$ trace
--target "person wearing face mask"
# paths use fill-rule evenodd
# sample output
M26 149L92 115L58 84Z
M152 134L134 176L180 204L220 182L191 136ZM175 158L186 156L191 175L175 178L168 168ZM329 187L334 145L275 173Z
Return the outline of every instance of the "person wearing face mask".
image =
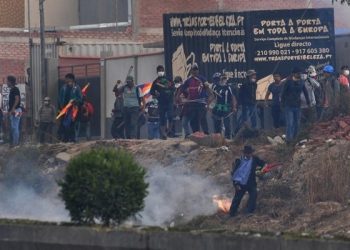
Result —
M117 88L118 92L122 93L123 103L123 117L124 121L125 133L127 139L137 139L138 123L140 115L142 111L141 99L140 97L138 88L135 85L133 76L127 76L125 84L120 84Z
M150 92L152 96L158 100L159 114L160 129L160 133L161 139L167 139L168 132L173 137L171 127L172 129L173 119L174 99L175 87L174 83L166 78L165 74L165 70L163 66L159 65L156 69L158 77L154 81L151 88Z
M219 82L213 86L213 91L216 96L216 103L212 111L213 121L215 133L222 133L222 124L225 128L225 136L227 139L231 139L231 127L232 129L231 120L231 115L237 111L236 107L237 103L235 96L231 88L227 83L227 75L222 75Z
M281 94L283 86L281 79L281 75L279 73L275 72L273 75L274 82L269 85L265 97L265 106L268 106L268 100L270 95L272 94L271 110L271 114L272 114L274 128L278 128L282 126L283 121L282 117L281 102Z
M319 96L321 104L321 108L318 115L319 120L323 121L332 119L339 111L340 99L340 85L338 81L334 75L334 69L332 65L328 65L323 68L323 76L320 80L321 92Z
M245 81L243 83L239 90L238 101L241 106L242 104L242 113L240 118L239 118L237 130L239 130L242 125L250 119L252 129L256 129L257 127L257 116L256 118L257 108L256 94L257 86L257 74L255 70L248 70L246 75L247 77Z
M249 197L247 204L246 212L248 215L253 213L256 207L257 193L256 171L262 169L266 163L257 156L253 155L254 150L251 145L246 145L242 151L243 155L238 159L236 159L232 166L231 177L233 184L235 188L235 194L233 199L231 205L229 213L229 217L233 217L237 214L239 206L244 195L248 191Z
M43 103L43 104L39 109L38 115L39 119L39 139L40 143L44 143L47 141L51 143L52 141L52 130L54 123L56 113L56 109L55 108L51 103L51 101L49 97L45 97Z
M340 100L339 111L342 113L346 114L350 114L350 96L349 77L349 67L347 66L342 66L341 68L341 72L339 76L338 80L340 84Z
M350 74L349 67L346 65L345 65L341 67L341 73L338 80L340 84L344 89L345 90L349 90L349 72Z
M315 67L311 65L312 66L309 66L306 72L302 74L302 80L304 80L305 86L307 90L310 103L310 108L308 105L304 94L302 92L301 97L301 109L302 107L301 122L304 124L308 124L312 123L316 121L316 104L317 104L315 95L320 87L320 83L315 79L317 75L317 73Z
M288 78L284 84L281 95L281 101L283 108L284 106L286 121L286 137L287 143L291 143L292 141L296 139L299 131L300 120L301 114L301 93L305 94L306 101L308 106L310 106L309 96L304 82L301 78L302 70L297 67L295 67L292 72L292 76Z

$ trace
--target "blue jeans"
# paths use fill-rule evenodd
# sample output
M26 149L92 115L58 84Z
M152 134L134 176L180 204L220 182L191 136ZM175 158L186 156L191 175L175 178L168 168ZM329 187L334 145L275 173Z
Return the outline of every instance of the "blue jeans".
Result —
M228 117L222 117L220 120L220 117L213 117L213 119L214 129L215 133L222 133L222 129L223 129L222 125L224 125L225 129L225 138L227 139L231 139L231 116L226 116ZM223 122L224 124L221 123Z
M155 139L159 139L160 137L160 131L159 122L147 122L148 132L148 139L150 140Z
M273 105L271 108L271 113L272 115L274 128L278 128L282 126L283 123L282 118L282 112L281 107L277 105Z
M202 129L205 134L209 134L207 121L206 118L207 111L206 109L206 105L202 103L186 103L184 107L184 115L182 121L182 125L184 129L185 133L185 137L186 137L191 134L190 126L191 124L192 132L194 133L200 131L200 127L202 127Z
M11 114L10 117L11 132L12 140L12 145L15 146L19 144L19 140L20 134L19 130L20 120L20 116L16 116Z
M290 107L286 107L285 109L286 123L286 137L287 141L291 141L297 137L299 131L301 112L301 108Z
M173 120L173 108L174 110L173 102L170 102L166 103L160 103L159 106L159 112L160 122L160 126L166 126L167 124L167 120L169 123L169 125L172 124Z
M242 108L242 113L240 118L239 119L238 123L238 127L237 129L241 128L242 125L250 119L252 129L256 129L257 125L257 119L256 114L257 116L257 110L256 105L243 105Z

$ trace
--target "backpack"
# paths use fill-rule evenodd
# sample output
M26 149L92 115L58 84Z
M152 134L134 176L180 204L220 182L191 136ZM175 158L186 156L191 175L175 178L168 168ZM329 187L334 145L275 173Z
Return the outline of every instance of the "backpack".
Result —
M90 103L86 102L84 102L84 103L80 108L80 121L84 123L85 122L89 122L93 114L92 113L89 107Z

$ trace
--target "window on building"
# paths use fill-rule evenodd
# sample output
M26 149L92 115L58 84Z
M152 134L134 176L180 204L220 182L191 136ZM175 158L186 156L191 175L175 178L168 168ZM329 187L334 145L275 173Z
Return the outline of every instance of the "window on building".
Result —
M131 0L79 0L79 25L88 25L106 23L117 23L115 22L121 23L130 22L131 8Z

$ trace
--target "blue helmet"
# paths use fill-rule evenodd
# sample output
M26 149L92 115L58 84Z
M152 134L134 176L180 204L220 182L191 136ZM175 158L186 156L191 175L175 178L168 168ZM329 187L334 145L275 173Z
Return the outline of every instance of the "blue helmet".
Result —
M334 73L334 69L333 66L329 65L326 65L323 69L324 72L327 73L331 73L329 74Z

